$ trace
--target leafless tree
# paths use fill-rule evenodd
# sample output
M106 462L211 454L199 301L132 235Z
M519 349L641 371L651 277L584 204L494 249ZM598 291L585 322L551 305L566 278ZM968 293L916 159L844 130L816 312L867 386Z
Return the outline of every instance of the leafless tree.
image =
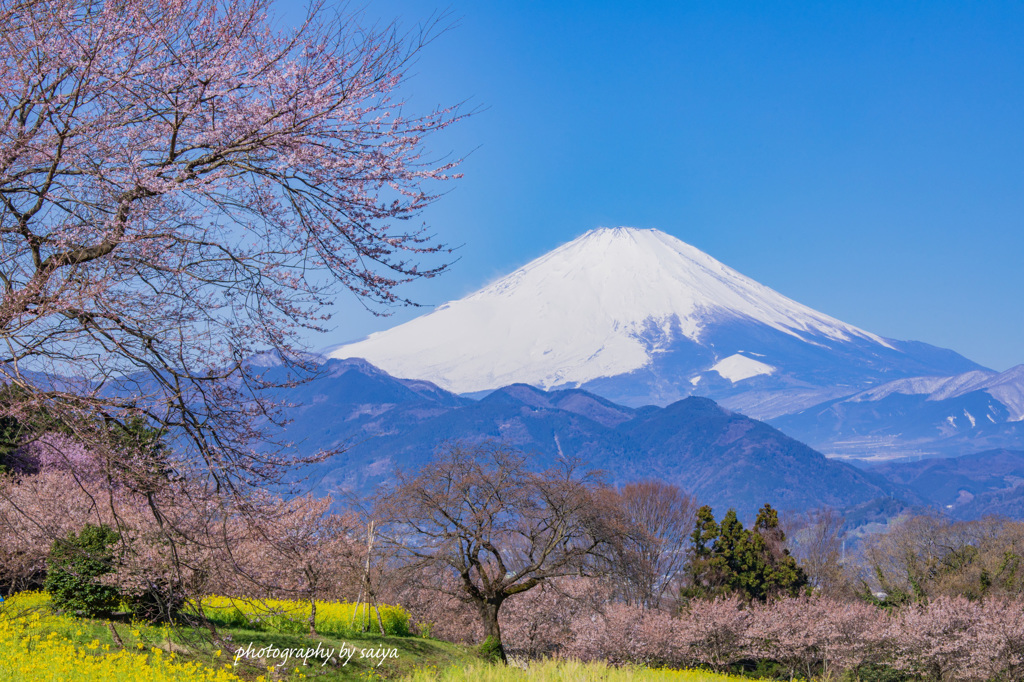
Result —
M694 498L673 485L658 481L644 481L625 485L619 492L623 511L629 524L628 540L623 544L624 554L616 564L627 603L634 603L650 609L665 605L671 608L674 595L678 595L679 579L686 563L698 505Z
M787 527L786 534L794 555L807 575L810 582L818 592L827 596L834 597L850 596L851 588L847 574L842 564L844 541L844 520L842 514L831 508L825 508L801 514L787 514Z
M491 639L503 661L505 656L499 623L500 606L508 599L555 577L606 572L621 534L621 515L600 492L599 480L592 474L580 473L575 463L564 462L541 473L530 468L531 458L502 444L486 443L482 445L450 444L440 449L432 461L415 473L396 472L394 486L379 496L374 510L382 522L382 540L415 570L437 565L456 574L455 588L447 588L452 595L472 604L479 614L485 638Z
M1017 596L1023 591L1020 576L1024 558L1024 523L993 517L970 521L953 521L937 515L920 515L897 520L887 532L876 535L865 542L859 566L861 580L869 591L881 590L889 595L888 600L921 600L944 596L962 596L974 599L993 596Z

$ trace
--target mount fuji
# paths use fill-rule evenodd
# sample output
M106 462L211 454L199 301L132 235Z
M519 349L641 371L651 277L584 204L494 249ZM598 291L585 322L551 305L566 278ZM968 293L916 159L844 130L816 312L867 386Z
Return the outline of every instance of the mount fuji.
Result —
M453 393L474 394L520 382L544 389L581 388L625 405L666 405L689 395L709 396L728 407L761 419L779 416L900 379L921 376L949 376L986 369L952 351L917 342L886 339L809 308L733 270L702 251L658 230L619 227L593 230L535 260L485 288L406 323L327 351L330 358L361 358L397 377L427 380Z

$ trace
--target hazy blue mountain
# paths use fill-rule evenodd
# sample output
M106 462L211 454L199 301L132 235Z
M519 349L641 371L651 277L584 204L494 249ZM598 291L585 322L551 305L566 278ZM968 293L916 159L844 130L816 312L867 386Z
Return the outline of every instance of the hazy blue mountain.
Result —
M886 480L824 456L767 425L721 407L709 399L690 397L664 407L628 408L579 389L545 391L522 384L504 387L477 401L457 396L426 383L401 381L360 360L330 360L323 366L321 378L281 396L287 401L305 404L291 409L287 435L305 451L346 446L345 451L312 471L319 492L366 492L389 479L396 466L407 470L424 464L442 441L496 439L537 454L542 465L560 456L579 457L588 468L604 469L615 483L651 478L673 482L721 510L732 506L748 516L767 501L781 509L803 510L823 506L845 507L894 493Z
M1015 518L1024 518L1024 452L999 449L959 457L883 463L872 466L870 470L900 486L904 486L950 515L960 518L977 518L989 514L1003 515Z

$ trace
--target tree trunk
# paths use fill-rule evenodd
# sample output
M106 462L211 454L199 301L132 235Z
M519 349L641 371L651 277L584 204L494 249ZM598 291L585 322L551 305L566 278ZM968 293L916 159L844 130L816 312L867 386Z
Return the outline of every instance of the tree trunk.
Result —
M377 601L375 593L371 592L370 594L370 598L376 612L379 629L382 636L386 636L385 628L382 621L381 609L380 605Z
M311 594L309 599L311 608L309 617L308 621L309 627L309 635L316 635L317 633L315 629L316 609L316 603L315 596Z
M488 599L477 604L484 629L484 642L487 643L489 639L493 648L493 653L500 658L501 662L507 664L507 656L501 638L500 628L498 618L498 613L502 600Z

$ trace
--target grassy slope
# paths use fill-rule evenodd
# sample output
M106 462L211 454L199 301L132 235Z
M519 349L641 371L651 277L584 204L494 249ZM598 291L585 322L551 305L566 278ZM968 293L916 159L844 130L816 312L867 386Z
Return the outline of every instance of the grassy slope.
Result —
M316 648L319 643L323 649L340 649L343 644L356 648L357 652L346 665L311 659L306 667L292 659L284 667L284 679L296 677L295 668L308 679L328 680L353 680L377 677L396 678L425 666L441 669L480 661L470 648L444 642L414 637L385 637L369 634L345 637L280 634L240 628L218 628L217 633L234 648L245 648L251 643L253 649L259 650L272 645L279 649ZM176 659L221 669L234 662L234 653L223 646L213 644L207 631L123 623L112 623L126 650L134 652L151 652L155 648L174 654ZM121 647L115 642L110 622L97 619L74 619L52 615L46 595L40 595L28 600L11 599L4 609L8 617L27 618L34 612L42 617L33 631L43 636L53 632L96 654L119 651ZM267 674L267 668L280 660L253 660L242 658L233 669L234 674L246 679L254 679ZM395 647L399 658L387 660L377 668L372 661L359 658L358 650Z
M518 682L526 680L565 681L603 680L607 682L656 681L675 682L722 682L741 679L696 671L660 671L630 667L615 669L599 664L581 664L573 662L546 662L532 666L528 672L509 667L489 665L480 660L472 648L440 641L415 637L385 637L370 634L342 637L280 634L242 628L218 628L218 634L234 648L253 646L256 651L273 645L280 649L317 648L338 650L343 646L354 647L357 653L343 666L340 661L309 660L307 667L293 659L270 675L267 667L281 661L241 659L235 667L233 652L213 644L209 632L113 622L113 627L127 651L148 653L186 663L194 662L206 667L232 673L246 680L269 679L312 679L326 682L336 680L403 679L412 682L443 680L450 682ZM4 618L23 619L35 612L39 617L33 631L43 636L54 633L92 654L99 655L120 651L109 621L94 619L76 619L52 614L47 595L35 595L27 599L14 599L4 605ZM378 667L374 661L359 658L359 650L380 648L397 648L398 659L390 658ZM154 654L154 648L166 653Z

